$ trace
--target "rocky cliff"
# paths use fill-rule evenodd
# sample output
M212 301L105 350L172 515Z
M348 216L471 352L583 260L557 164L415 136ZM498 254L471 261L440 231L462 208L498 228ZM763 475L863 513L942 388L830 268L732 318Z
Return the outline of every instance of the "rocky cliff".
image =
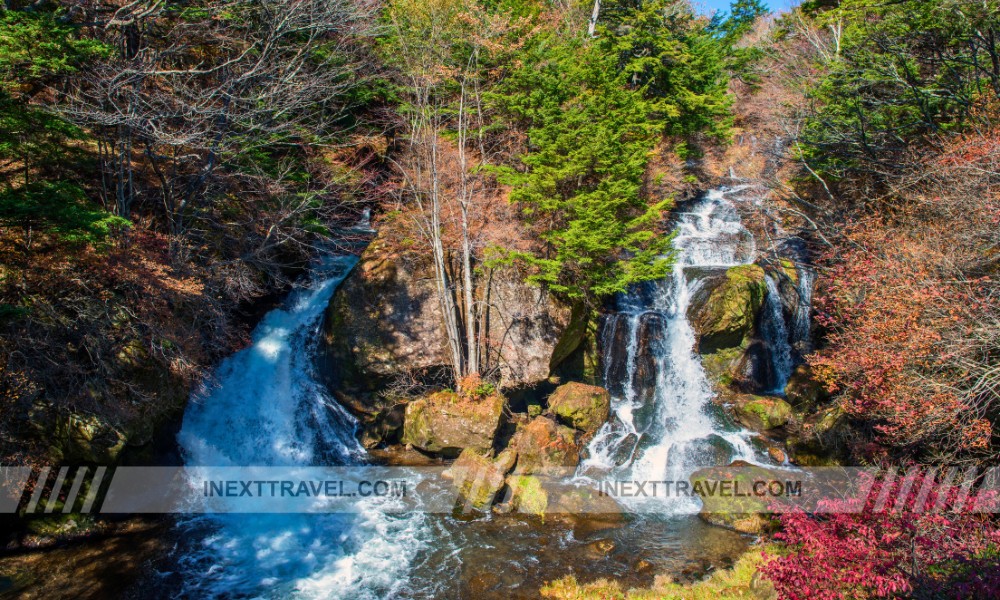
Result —
M397 252L385 239L391 235L383 232L368 246L355 269L338 290L328 308L324 325L325 371L337 398L359 416L367 427L368 442L396 441L402 421L402 398L421 385L448 385L449 351L429 257ZM485 292L478 300L489 309L485 342L489 352L487 371L497 375L503 389L527 388L545 381L549 377L553 354L570 321L570 311L543 290L523 284L523 276L511 267L500 267L483 274Z

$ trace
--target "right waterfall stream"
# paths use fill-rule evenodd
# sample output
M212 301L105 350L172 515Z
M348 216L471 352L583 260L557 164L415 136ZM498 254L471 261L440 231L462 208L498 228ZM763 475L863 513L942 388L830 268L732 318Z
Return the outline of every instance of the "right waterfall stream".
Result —
M712 400L716 394L695 351L696 333L687 315L693 298L707 281L732 267L753 263L756 253L753 235L742 225L738 211L725 196L739 190L715 189L677 211L674 232L675 263L667 279L645 284L617 298L616 310L604 318L600 333L604 385L612 392L612 416L591 441L578 471L578 476L641 481L685 480L698 467L728 464L734 460L757 462L762 459L750 441L754 434L736 425ZM793 367L792 337L784 321L777 284L769 275L767 296L759 328L768 352L771 392L782 389ZM643 512L685 513L698 512L701 503L691 498L625 498L627 504L657 503L655 507L631 506Z

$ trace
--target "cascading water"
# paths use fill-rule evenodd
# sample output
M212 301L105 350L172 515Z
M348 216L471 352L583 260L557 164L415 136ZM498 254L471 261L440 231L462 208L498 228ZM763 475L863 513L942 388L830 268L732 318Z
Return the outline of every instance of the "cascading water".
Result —
M649 285L620 298L617 313L608 316L602 331L606 384L613 394L612 417L589 444L588 455L578 471L581 476L607 473L636 480L685 480L695 467L723 464L735 459L754 461L755 455L745 432L725 422L723 415L713 413L712 391L699 358L694 351L696 338L687 314L692 296L707 278L729 267L753 262L753 236L741 225L737 211L725 197L725 190L713 190L679 216L675 229L676 260L669 278ZM697 503L677 500L663 507L664 512L689 512L697 509Z
M798 354L800 359L812 350L811 322L811 316L813 285L815 280L815 270L801 265L797 270L798 279L797 292L798 304L793 323L792 338L792 345Z
M356 421L329 394L318 379L314 366L322 313L336 289L357 261L354 257L328 257L313 270L311 279L292 293L282 308L269 312L253 333L253 344L223 361L204 391L190 402L178 440L187 466L287 466L292 474L296 466L360 464L366 454L355 438ZM180 562L185 596L340 598L376 598L394 595L412 557L423 548L421 514L390 515L392 498L358 500L355 514L332 514L198 515L179 523L193 547L180 549Z
M786 324L778 285L772 275L768 274L765 279L767 288L763 316L761 324L761 334L767 348L771 366L768 392L782 394L794 367L794 359L792 353L791 338Z

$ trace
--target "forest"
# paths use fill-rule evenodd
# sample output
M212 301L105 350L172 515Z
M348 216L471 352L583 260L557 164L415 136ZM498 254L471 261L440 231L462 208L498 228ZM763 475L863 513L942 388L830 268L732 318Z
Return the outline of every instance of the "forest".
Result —
M500 470L494 493L529 505L527 457L557 446L580 476L627 417L622 401L662 405L663 422L639 432L633 456L667 440L678 403L668 373L684 379L669 348L685 343L705 384L703 412L729 411L713 432L756 430L762 465L913 470L917 479L877 481L874 489L900 498L889 510L870 497L824 499L823 510L767 514L755 530L739 529L742 551L694 572L564 569L531 588L461 581L460 588L375 587L318 594L233 588L222 593L172 582L152 597L473 597L626 598L990 598L1000 594L1000 524L995 511L962 508L970 488L999 495L1000 442L1000 0L806 0L781 12L759 0L738 0L716 12L682 0L5 0L0 10L0 463L32 470L18 514L1 516L0 597L61 594L43 581L47 558L31 559L39 548L88 548L120 533L131 521L60 510L74 519L28 514L27 499L36 487L65 500L43 467L196 464L188 435L227 359L261 343L260 324L317 280L317 256L357 256L358 264L309 320L303 351L320 366L324 400L355 419L360 451L416 452L439 463L495 470L510 450L520 458ZM723 235L751 238L752 257L693 263L687 220L719 188L740 225ZM434 420L470 405L459 430L474 431L494 401L502 412L483 445L437 443ZM572 384L608 393L599 423L560 413L556 399ZM132 597L102 582L79 597ZM153 536L168 541L179 532L157 520ZM138 565L124 579L149 588ZM721 465L747 463L739 447ZM485 520L504 529L497 507ZM559 527L541 518L533 532ZM656 292L674 304L648 304ZM155 560L185 561L162 551Z

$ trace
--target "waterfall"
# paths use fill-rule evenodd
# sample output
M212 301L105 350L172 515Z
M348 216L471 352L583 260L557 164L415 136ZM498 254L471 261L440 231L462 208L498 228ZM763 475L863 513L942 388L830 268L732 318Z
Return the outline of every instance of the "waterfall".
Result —
M815 271L805 266L797 268L798 279L797 292L797 307L794 318L792 334L792 344L800 358L812 351L811 323L811 313L813 286L815 279Z
M782 394L794 367L790 334L785 322L780 294L777 283L772 275L768 274L766 278L767 292L760 330L770 358L771 370L767 389L771 393Z
M252 345L224 360L203 388L189 403L178 439L187 466L301 466L361 464L366 454L355 438L356 420L332 398L318 379L314 366L322 315L335 290L357 261L355 257L329 257L315 266L308 281L295 289L281 308L270 311L254 331ZM396 594L412 559L423 546L421 514L390 515L379 500L358 501L357 514L268 514L252 516L229 514L191 516L179 523L192 547L183 549L179 561L184 581L184 596L202 597L380 598Z
M696 337L687 315L691 298L707 277L721 273L728 267L751 263L754 255L753 238L740 222L737 211L725 197L726 190L713 190L677 217L674 245L677 255L671 274L665 280L645 285L618 299L617 313L608 316L602 331L606 386L612 391L612 417L593 438L578 473L581 477L609 474L640 480L684 480L695 467L729 463L733 459L753 460L755 455L746 432L726 422L724 416L712 410L713 391L694 348ZM663 512L689 512L698 509L696 502L675 500Z

